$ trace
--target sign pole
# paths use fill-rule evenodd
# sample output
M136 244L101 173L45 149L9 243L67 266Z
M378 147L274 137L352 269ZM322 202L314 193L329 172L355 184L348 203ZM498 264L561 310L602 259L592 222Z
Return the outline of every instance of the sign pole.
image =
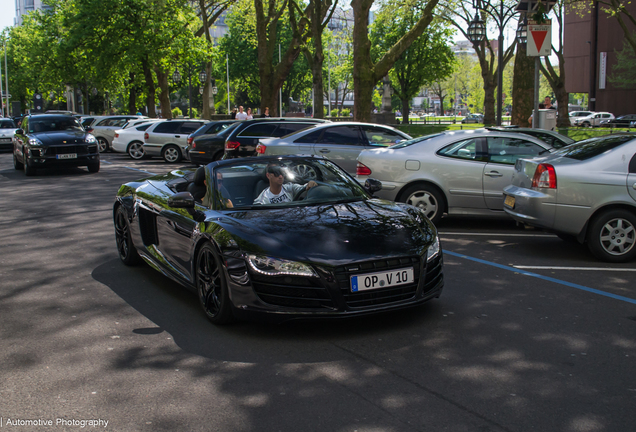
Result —
M547 20L543 23L538 23L534 21L528 21L527 55L535 57L534 92L534 105L532 119L532 128L538 128L539 124L539 98L540 76L540 56L550 56L552 46L551 41L551 20Z

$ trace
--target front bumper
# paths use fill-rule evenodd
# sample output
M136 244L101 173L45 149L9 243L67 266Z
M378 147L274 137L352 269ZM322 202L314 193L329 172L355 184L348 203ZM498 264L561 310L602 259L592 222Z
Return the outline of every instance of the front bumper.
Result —
M86 166L100 162L100 155L97 149L97 145L91 146L63 146L57 147L53 146L40 148L33 148L29 149L25 159L29 165L34 168L40 168L70 166ZM68 157L72 155L75 157Z
M440 296L444 285L442 251L439 255L427 263L419 264L420 259L415 257L396 259L403 261L395 264L395 267L405 266L406 259L413 265L418 259L418 272L417 282L413 284L356 293L350 291L350 276L370 271L358 269L365 265L380 265L381 261L391 262L392 259L341 266L331 270L319 269L319 278L279 277L277 282L272 282L273 278L259 279L250 273L248 283L237 283L237 267L231 265L232 259L228 260L227 281L236 317L263 319L273 321L283 321L292 319L341 318L372 314L402 309L423 304L427 301ZM352 267L357 269L349 271Z

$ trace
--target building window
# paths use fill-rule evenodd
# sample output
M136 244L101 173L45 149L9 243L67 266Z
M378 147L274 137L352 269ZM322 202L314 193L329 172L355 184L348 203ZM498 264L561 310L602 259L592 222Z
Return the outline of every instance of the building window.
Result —
M34 0L25 0L25 10L34 10Z

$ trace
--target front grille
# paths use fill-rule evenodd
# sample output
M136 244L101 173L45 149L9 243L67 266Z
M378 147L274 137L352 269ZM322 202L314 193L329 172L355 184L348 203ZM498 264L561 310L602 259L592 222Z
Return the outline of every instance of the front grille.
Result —
M398 302L410 299L414 297L417 291L418 284L420 277L420 257L412 256L414 257L404 257L364 262L337 267L335 271L335 274L341 294L348 307L353 308L361 308ZM351 285L350 278L351 276L374 272L404 268L413 266L414 274L414 282L411 284L401 285L394 287L357 292L351 292Z
M89 154L89 146L84 145L82 146L53 146L48 148L46 152L47 156L54 156L60 154L70 154L85 155Z
M322 286L319 279L287 276L273 277L265 277L255 274L251 275L253 289L257 295L263 302L274 305L297 308L322 308L335 309L334 304L326 289Z

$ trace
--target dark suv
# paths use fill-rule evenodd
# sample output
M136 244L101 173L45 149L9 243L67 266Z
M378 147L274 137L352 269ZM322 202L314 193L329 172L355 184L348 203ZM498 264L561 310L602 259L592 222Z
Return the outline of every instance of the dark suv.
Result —
M326 120L307 118L290 118L264 118L242 121L225 140L225 159L241 157L257 156L256 149L260 138L275 138L282 137L318 123L324 123L329 122Z
M57 114L46 114L42 115L31 115L24 117L20 128L15 131L13 153L14 168L23 170L28 177L36 174L36 169L54 167L69 167L86 166L89 172L94 173L98 172L100 168L100 158L97 139L84 129L76 117Z

